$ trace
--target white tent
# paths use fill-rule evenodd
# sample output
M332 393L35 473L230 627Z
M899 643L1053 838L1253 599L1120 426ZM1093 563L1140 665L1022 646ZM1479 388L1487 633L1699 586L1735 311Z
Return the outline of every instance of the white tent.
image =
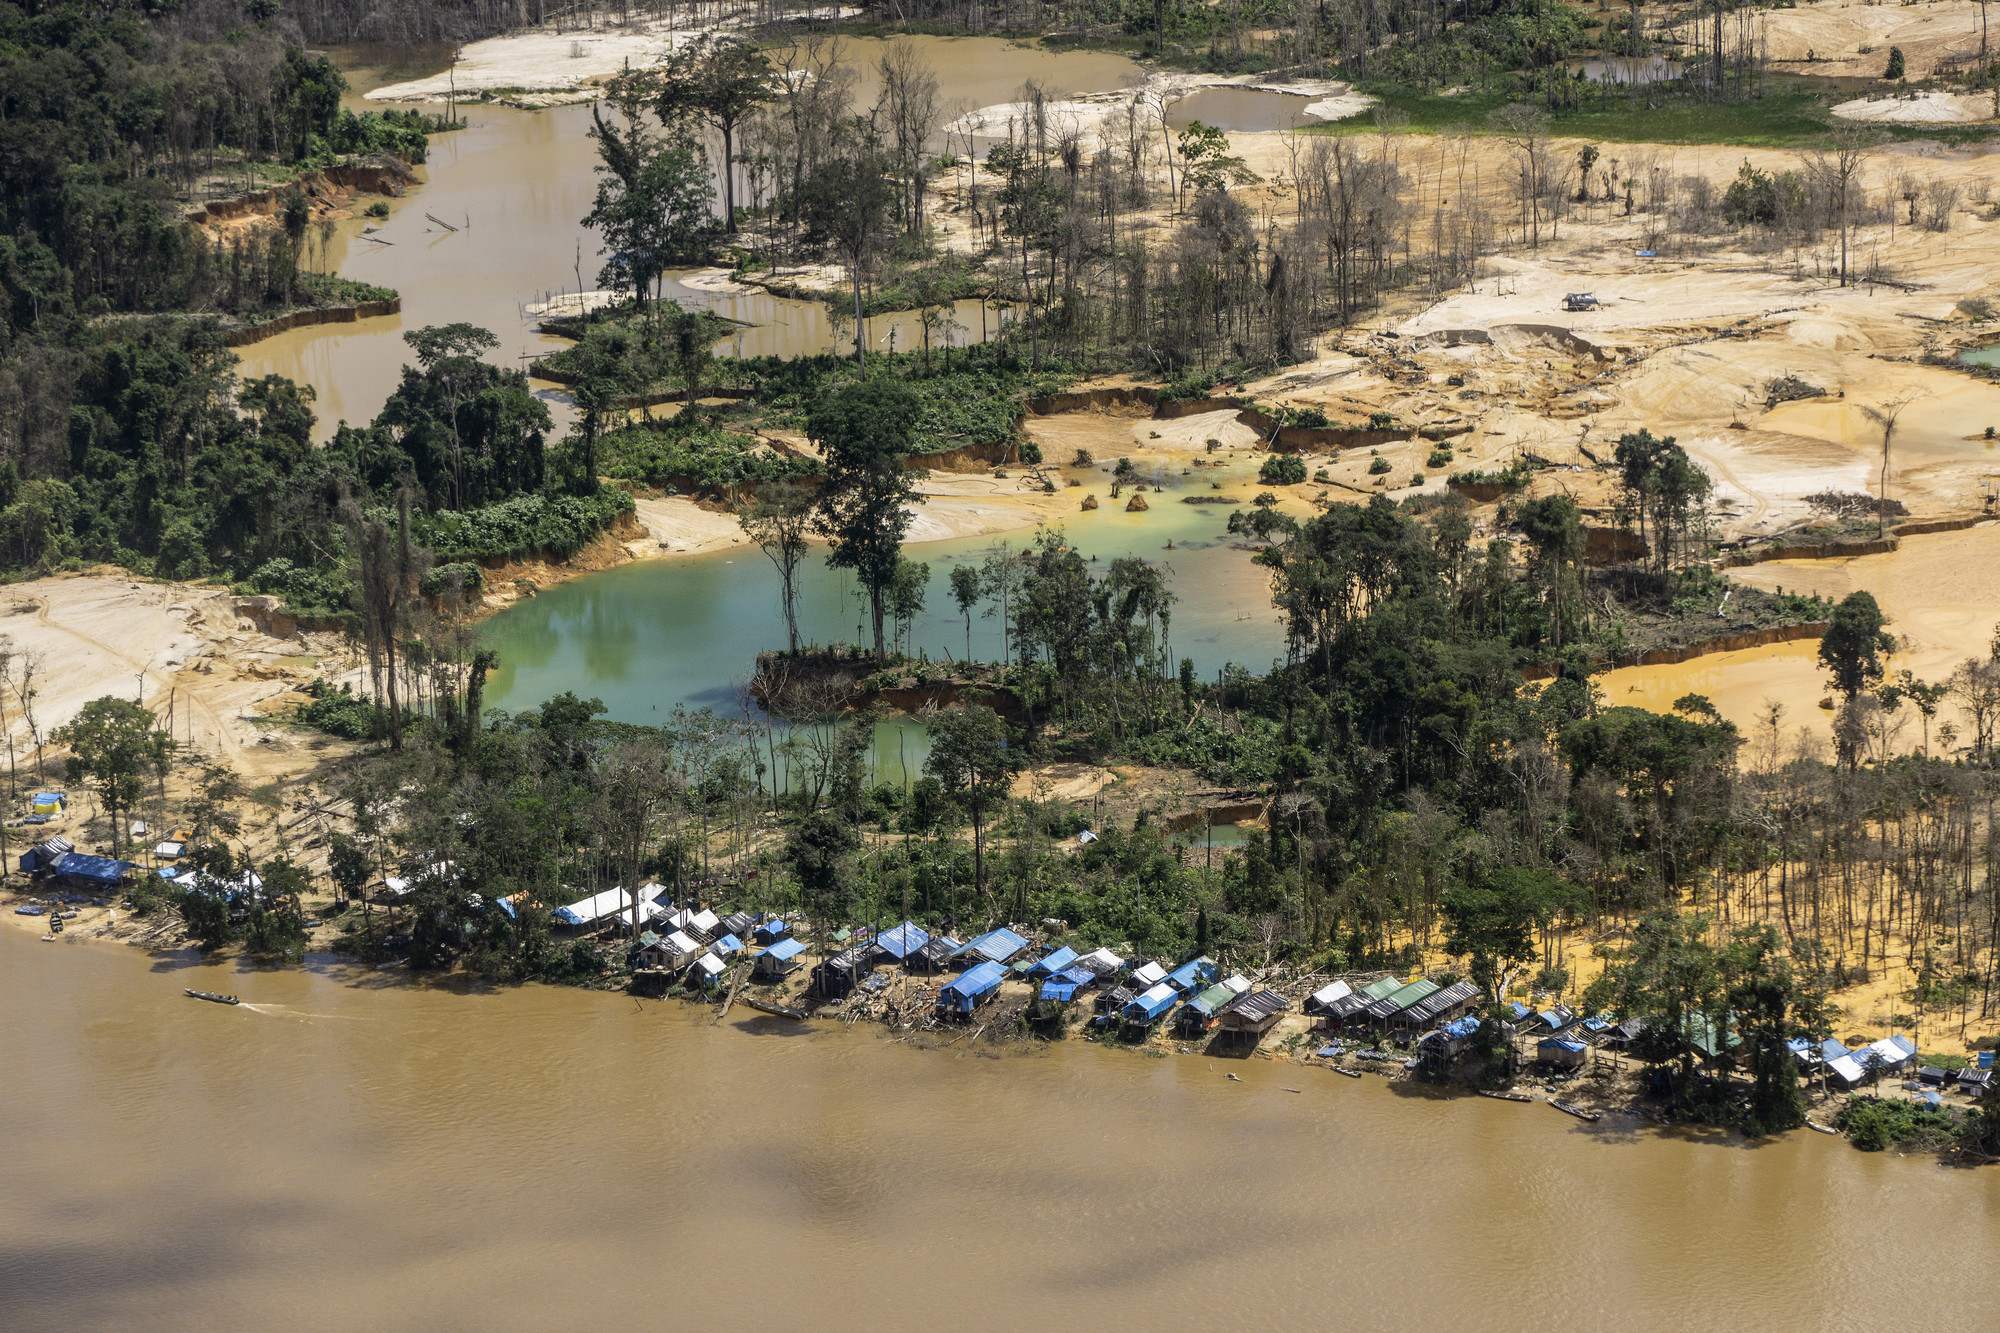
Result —
M1233 974L1219 983L1238 995L1246 994L1251 988L1251 983L1240 974Z
M627 912L630 906L629 894L622 888L611 888L557 909L552 913L558 924L576 927L589 926Z
M1131 981L1135 988L1152 987L1166 979L1167 969L1158 962L1150 962L1132 971Z

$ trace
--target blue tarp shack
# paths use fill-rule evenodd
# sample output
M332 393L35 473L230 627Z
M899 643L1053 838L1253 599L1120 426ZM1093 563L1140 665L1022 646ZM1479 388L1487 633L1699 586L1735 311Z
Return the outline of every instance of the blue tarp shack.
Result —
M1821 1063L1822 1057L1819 1051L1810 1041L1800 1038L1788 1039L1786 1044L1796 1063L1802 1068L1814 1067Z
M1941 1108L1942 1104L1941 1094L1935 1091L1927 1091L1922 1094L1921 1099L1924 1105L1931 1108Z
M1541 1063L1560 1069L1574 1069L1582 1067L1588 1047L1583 1041L1570 1037L1552 1036L1541 1039L1537 1044L1537 1057Z
M1996 1059L1996 1052L1990 1049L1978 1052L1977 1067L1983 1069L1991 1069L1995 1067Z
M761 945L769 946L789 937L791 933L789 924L780 919L773 917L758 925L754 933L754 941Z
M57 858L49 868L56 877L97 887L115 886L135 867L133 862L71 851Z
M876 937L875 946L886 957L896 962L903 962L913 953L923 948L930 938L929 932L907 920Z
M1054 976L1066 970L1076 962L1079 956L1076 950L1068 946L1062 946L1045 956L1034 964L1033 972L1043 976Z
M1420 1052L1435 1058L1448 1058L1458 1055L1477 1033L1481 1021L1478 1016L1468 1014L1448 1022L1426 1034L1420 1042Z
M689 973L690 979L705 987L712 987L719 984L727 967L720 956L712 953L706 953L696 959Z
M1213 960L1203 956L1185 962L1170 973L1166 980L1178 990L1184 993L1197 990L1216 981L1219 975L1219 970Z
M1028 947L1026 939L1011 929L1003 927L991 930L972 939L959 951L961 955L974 955L994 963L1004 965Z
M24 873L35 873L50 868L55 861L75 850L72 843L58 834L25 851L19 859L19 868Z
M789 937L778 941L758 956L754 966L754 975L760 979L774 980L788 974L798 966L798 956L804 952L804 944L798 939Z
M961 1015L969 1014L996 994L1006 971L998 962L989 960L978 963L944 986L940 992L937 1005L940 1010Z
M1180 992L1163 980L1127 1003L1121 1011L1121 1018L1127 1025L1149 1027L1167 1013L1179 999Z
M1508 1001L1502 1007L1504 1016L1507 1021L1519 1024L1529 1016L1531 1011L1527 1005L1519 1001Z
M711 944L710 948L713 953L720 957L727 957L741 951L744 947L742 941L733 934L725 934Z
M1078 965L1065 968L1052 979L1068 982L1082 988L1088 988L1096 984L1098 978L1088 968Z
M1038 1000L1066 1004L1072 1001L1080 988L1077 982L1058 977L1043 981L1038 992Z

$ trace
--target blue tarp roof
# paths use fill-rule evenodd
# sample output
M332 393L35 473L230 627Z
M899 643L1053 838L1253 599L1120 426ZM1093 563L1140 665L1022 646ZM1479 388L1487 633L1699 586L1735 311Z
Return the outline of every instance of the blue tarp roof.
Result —
M1071 966L1058 973L1054 979L1069 982L1082 987L1094 985L1097 979L1096 974L1087 968L1079 966Z
M1079 956L1076 950L1068 946L1062 946L1038 961L1033 968L1036 972L1052 976L1061 972L1075 962Z
M1041 1000L1065 1003L1072 1001L1080 987L1076 982L1059 979L1051 979L1043 982L1038 995Z
M511 895L495 898L495 904L511 919L518 919L517 911L511 900Z
M1935 1091L1928 1091L1922 1094L1922 1101L1929 1107L1936 1108L1942 1105L1941 1095Z
M768 956L780 961L788 961L803 952L805 947L802 941L795 938L785 938L775 943L766 950L763 956Z
M1796 1057L1818 1056L1818 1053L1810 1042L1801 1038L1788 1039L1786 1044L1791 1053Z
M1191 990L1201 983L1214 981L1218 975L1216 964L1204 955L1184 963L1169 974L1167 980L1183 991Z
M1473 1015L1466 1015L1443 1026L1440 1030L1449 1037L1456 1039L1468 1038L1476 1033L1480 1024L1480 1019Z
M75 852L68 852L57 858L50 867L57 876L114 885L133 868L133 862Z
M1527 1017L1531 1011L1528 1006L1519 1001L1509 1001L1505 1007L1507 1017L1513 1021L1518 1022Z
M1994 1067L1996 1052L1992 1050L1985 1050L1978 1053L1977 1067L1983 1069L1990 1069Z
M929 932L907 920L878 936L875 942L879 949L896 961L903 961L911 954L923 948L930 938Z
M994 963L1005 963L1028 946L1025 938L1010 929L1002 927L991 930L970 940L959 952L963 954L975 953Z
M1125 1005L1122 1013L1127 1021L1149 1023L1156 1020L1169 1010L1179 998L1179 994L1167 983L1162 982Z
M1587 1049L1586 1043L1576 1039L1556 1036L1541 1039L1538 1045L1538 1049L1554 1048L1574 1053L1581 1053Z
M1851 1054L1849 1048L1837 1040L1827 1039L1821 1043L1820 1050L1821 1058L1826 1061L1831 1061Z
M773 917L760 924L756 927L755 934L760 940L775 940L790 934L790 928L787 923L778 918Z
M939 1005L968 1010L975 1000L997 989L1005 975L1005 969L995 962L985 961L970 968L943 987L940 993Z
M711 951L720 956L727 956L740 951L744 948L742 941L733 934L725 934L711 945Z

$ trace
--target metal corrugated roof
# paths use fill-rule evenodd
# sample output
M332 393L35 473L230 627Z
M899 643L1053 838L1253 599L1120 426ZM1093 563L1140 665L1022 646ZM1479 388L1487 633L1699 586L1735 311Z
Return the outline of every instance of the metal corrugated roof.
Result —
M1247 993L1237 997L1227 1006L1227 1013L1252 1016L1258 1019L1282 1013L1289 1009L1290 1003L1284 996L1275 991L1266 989Z
M1427 978L1418 978L1375 1000L1365 1011L1370 1018L1387 1018L1398 1014L1420 1001L1438 992L1441 987Z

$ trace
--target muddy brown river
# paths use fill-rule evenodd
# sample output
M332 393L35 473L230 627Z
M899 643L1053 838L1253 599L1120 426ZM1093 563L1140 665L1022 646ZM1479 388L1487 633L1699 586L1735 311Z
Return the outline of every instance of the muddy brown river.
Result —
M1005 1328L1052 1316L1067 1324L1402 1329L1881 1327L1972 1279L2000 1236L2000 1175L1864 1154L1811 1134L1756 1148L1623 1124L1584 1126L1541 1106L1430 1097L1285 1064L1195 1057L1149 1058L1072 1041L993 1057L911 1049L875 1033L743 1015L721 1024L681 1004L536 987L468 994L318 967L264 974L0 929L1 1030L0 1321L8 1327L524 1327L741 1325L809 1320L818 1326ZM183 999L182 986L238 992L250 1002L234 1010Z

